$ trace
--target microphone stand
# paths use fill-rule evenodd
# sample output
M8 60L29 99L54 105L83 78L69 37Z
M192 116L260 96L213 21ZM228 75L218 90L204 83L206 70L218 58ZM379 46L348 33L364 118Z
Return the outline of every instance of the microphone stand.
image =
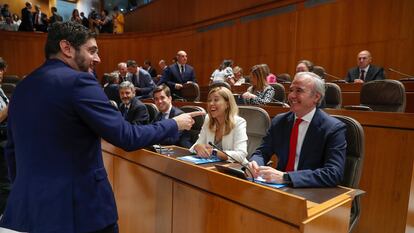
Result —
M227 156L232 159L237 163L241 165L245 170L247 170L252 178L253 183L255 183L255 180L253 174L250 169L241 162L237 160L219 148L213 143L212 142L208 142L208 144L217 150L223 153Z
M392 68L388 68L389 71L396 73L403 76L404 77L410 78L414 78L414 76L403 73Z
M325 75L334 79L341 82L344 81L342 82L347 82L341 78L338 77L328 73L324 72Z

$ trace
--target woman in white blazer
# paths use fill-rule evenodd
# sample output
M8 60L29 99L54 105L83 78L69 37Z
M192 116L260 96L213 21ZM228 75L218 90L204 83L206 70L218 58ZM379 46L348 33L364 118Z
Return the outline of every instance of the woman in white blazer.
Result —
M244 164L248 162L246 159L247 153L247 142L248 138L246 132L246 121L242 118L238 116L238 107L231 91L225 87L216 87L211 90L208 95L207 115L199 135L199 137L195 144L189 150L202 157L208 157L212 154L213 149L208 142L212 142L233 158ZM230 158L223 153L217 150L217 156L223 160L234 161Z

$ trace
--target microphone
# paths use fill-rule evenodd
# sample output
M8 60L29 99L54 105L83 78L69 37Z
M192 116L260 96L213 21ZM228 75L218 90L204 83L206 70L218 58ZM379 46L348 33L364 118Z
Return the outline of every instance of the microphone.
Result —
M396 73L403 76L403 77L414 78L414 76L413 75L409 75L401 72L392 68L388 68L389 71Z
M237 160L219 148L213 143L211 142L212 141L208 142L208 144L217 150L223 153L227 156L232 159L237 163L243 167L243 169L247 170L252 178L252 181L255 182L254 179L253 173L252 173L250 169L241 162Z
M334 79L336 79L333 81L341 83L343 82L343 83L347 82L343 79L328 73L324 72L324 76L325 75Z

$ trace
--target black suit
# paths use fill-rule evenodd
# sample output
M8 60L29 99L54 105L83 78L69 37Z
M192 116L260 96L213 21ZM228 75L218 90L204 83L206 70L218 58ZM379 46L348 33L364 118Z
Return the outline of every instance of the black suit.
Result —
M27 8L26 7L21 10L21 23L18 30L21 31L33 31L33 18L31 11Z
M170 137L161 142L160 144L165 145L177 145L182 147L189 148L192 146L191 139L191 135L187 132L189 131L180 131L180 134L178 138L176 137ZM183 114L184 112L180 109L176 107L172 106L168 119L170 119L176 116ZM157 116L155 117L154 122L160 121L165 119L162 112L159 112Z
M190 81L193 82L197 82L194 71L193 67L187 64L184 65L184 72L182 73L181 74L180 69L177 63L172 65L171 65L167 68L165 70L158 85L165 83L168 85L174 95L182 96L180 90L175 89L175 84L182 84L186 83Z
M384 80L385 78L385 76L384 71L382 67L378 67L373 65L370 65L368 71L365 75L364 82L368 82L374 80ZM355 79L359 79L360 77L360 71L359 67L355 67L349 70L346 78L346 82L350 82L350 83L354 82Z
M154 68L150 66L146 71L149 73L152 78L156 77L157 76L157 72Z
M136 97L132 99L128 110L126 110L125 105L122 103L119 108L120 111L126 120L132 124L143 125L148 124L149 122L149 115L146 106Z

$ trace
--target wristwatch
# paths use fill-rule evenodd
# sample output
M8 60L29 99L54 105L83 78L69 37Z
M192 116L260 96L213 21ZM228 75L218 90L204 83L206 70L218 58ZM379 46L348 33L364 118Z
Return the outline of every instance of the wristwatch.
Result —
M292 184L292 181L288 173L286 171L283 175L283 183L288 185Z

